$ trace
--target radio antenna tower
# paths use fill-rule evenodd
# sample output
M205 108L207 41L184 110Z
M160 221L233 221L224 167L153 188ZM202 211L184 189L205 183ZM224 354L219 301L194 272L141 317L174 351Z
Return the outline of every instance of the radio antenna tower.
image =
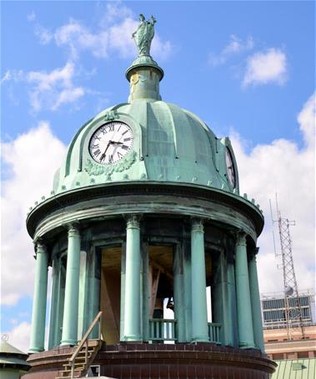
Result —
M281 253L276 253L276 256L281 256L282 263L281 267L283 272L284 300L285 318L288 340L293 340L295 336L304 339L304 329L302 312L295 273L292 251L292 244L290 232L290 226L295 225L295 221L290 221L286 218L282 218L281 213L278 207L277 194L276 199L277 220L272 219L273 222L278 224L278 228L280 241ZM271 201L270 200L271 217L272 213Z

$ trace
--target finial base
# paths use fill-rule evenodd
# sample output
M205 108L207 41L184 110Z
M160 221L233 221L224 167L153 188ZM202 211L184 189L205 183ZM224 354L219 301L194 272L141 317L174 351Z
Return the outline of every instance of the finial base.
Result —
M130 84L130 95L128 101L131 102L137 99L147 99L162 100L159 92L159 81L163 78L164 72L152 58L148 55L144 55L138 57L126 71L126 76Z

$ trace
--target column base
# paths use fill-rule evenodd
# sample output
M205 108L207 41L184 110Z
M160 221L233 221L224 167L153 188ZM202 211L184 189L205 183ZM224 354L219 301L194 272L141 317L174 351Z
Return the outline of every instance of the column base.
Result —
M66 347L67 346L73 346L77 345L77 342L79 341L71 340L63 340L65 341L61 341L60 346Z
M239 344L239 348L242 349L254 349L261 350L257 348L253 343L241 342Z
M44 351L46 349L42 348L30 348L28 351L29 354L39 353Z
M139 336L126 336L128 337L124 337L123 341L120 341L124 343L124 342L127 343L125 342L141 343L143 342L142 338Z
M208 336L206 337L199 337L191 339L191 343L210 343Z

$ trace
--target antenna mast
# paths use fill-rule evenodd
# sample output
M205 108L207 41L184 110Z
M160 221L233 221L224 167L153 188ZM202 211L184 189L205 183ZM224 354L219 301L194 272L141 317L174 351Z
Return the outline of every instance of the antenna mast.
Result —
M287 331L287 336L289 340L294 340L294 330L297 337L297 331L302 339L305 339L304 331L303 318L295 272L292 251L292 242L290 232L290 225L295 225L295 221L290 221L286 218L282 218L281 213L278 207L277 194L276 197L277 220L271 220L278 223L278 228L280 241L281 253L276 254L277 256L281 256L282 262L284 293L284 297L285 319Z

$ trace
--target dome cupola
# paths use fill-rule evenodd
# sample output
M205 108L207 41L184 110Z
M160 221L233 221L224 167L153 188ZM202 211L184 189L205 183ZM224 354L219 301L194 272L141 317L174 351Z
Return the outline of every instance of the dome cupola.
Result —
M197 115L174 104L161 100L159 84L164 75L163 71L150 55L150 45L154 32L155 18L145 21L141 16L140 25L133 35L138 49L138 56L125 73L130 85L129 102L115 105L102 111L82 127L74 138L68 149L66 159L56 175L54 186L54 194L93 185L106 185L113 182L142 181L173 183L184 183L188 185L210 187L238 194L239 190L237 167L232 147L228 138L219 139Z
M26 226L35 246L36 264L30 352L35 354L28 359L32 365L31 379L42 377L47 372L57 378L68 377L76 370L76 377L86 375L90 364L98 365L100 376L154 378L188 377L196 379L208 371L210 376L224 379L232 376L269 378L275 367L264 355L259 292L256 267L257 241L264 224L262 212L253 202L239 195L238 174L233 150L228 138L219 139L197 115L161 99L159 84L165 74L149 53L154 31L155 18L147 20L141 14L139 27L133 35L139 54L125 73L131 87L128 101L105 109L81 127L70 144L65 160L56 174L52 194L29 212ZM52 266L48 350L44 351L49 266ZM81 354L85 352L85 364ZM174 313L168 317L167 310Z

